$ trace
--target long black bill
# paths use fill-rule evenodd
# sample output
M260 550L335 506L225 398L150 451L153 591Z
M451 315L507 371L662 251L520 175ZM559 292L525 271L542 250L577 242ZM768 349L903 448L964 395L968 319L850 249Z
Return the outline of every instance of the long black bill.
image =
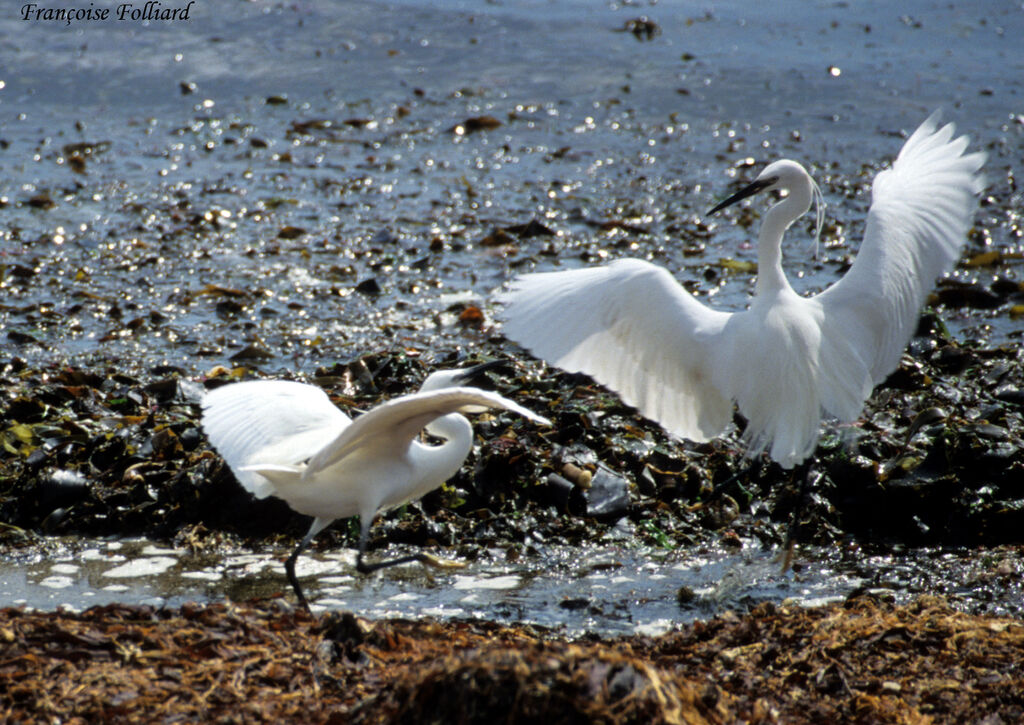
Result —
M456 381L460 383L465 382L470 382L480 378L484 373L497 368L509 366L509 361L504 359L499 358L467 368L461 374L457 376Z
M778 180L774 177L768 177L768 178L756 180L739 191L718 204L707 213L708 216L717 212L722 209L760 192L772 185Z

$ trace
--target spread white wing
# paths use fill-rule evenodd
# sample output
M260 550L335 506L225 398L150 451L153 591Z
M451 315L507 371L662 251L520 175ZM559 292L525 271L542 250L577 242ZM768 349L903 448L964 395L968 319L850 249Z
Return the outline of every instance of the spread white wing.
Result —
M240 484L261 499L274 493L272 484L258 473L244 469L251 464L294 466L316 454L350 425L350 419L332 403L324 391L316 386L288 381L249 381L222 386L207 393L204 399L202 424L210 441L231 468Z
M618 394L628 403L678 436L701 442L724 431L731 421L732 403L710 383L714 370L713 347L731 313L710 310L692 297L666 270L642 260L622 259L601 267L526 275L514 279L510 291L499 294L504 334L544 360L567 371L586 373Z
M854 262L842 279L815 297L824 310L823 330L839 335L863 360L874 384L882 380L898 366L899 360L917 325L920 310L936 279L952 269L964 244L984 181L980 171L985 159L985 153L963 154L969 142L967 135L954 138L954 124L938 127L938 112L922 124L905 143L891 169L880 172L873 183L872 198L863 242Z
M386 445L400 451L406 449L411 441L431 422L444 415L459 412L475 412L482 408L498 408L510 410L542 424L549 424L548 420L496 393L471 387L457 387L410 394L388 401L360 416L313 455L303 473L305 479L339 462L352 452L370 443L376 446Z

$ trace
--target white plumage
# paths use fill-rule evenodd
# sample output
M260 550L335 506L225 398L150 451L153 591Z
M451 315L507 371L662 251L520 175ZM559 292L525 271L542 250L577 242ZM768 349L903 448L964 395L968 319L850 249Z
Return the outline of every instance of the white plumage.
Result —
M363 573L411 560L437 565L437 561L423 553L370 565L362 562L370 525L379 511L393 508L435 489L456 473L472 447L472 426L461 414L502 407L542 424L548 421L499 394L472 387L452 387L490 366L486 364L471 369L438 371L427 377L419 392L393 399L352 420L333 405L325 393L315 386L289 381L249 381L211 390L203 400L203 426L209 439L246 489L261 499L272 494L285 500L294 511L315 517L308 533L286 563L286 572L300 602L308 606L294 573L295 560L315 535L335 520L359 514L362 526L356 567ZM423 430L446 441L433 447L417 440Z
M984 153L965 154L968 137L955 138L952 123L939 128L935 113L908 138L892 167L876 175L863 243L853 265L841 279L820 294L804 298L792 289L781 268L781 240L786 229L809 209L817 187L798 163L782 159L767 166L752 184L715 207L712 212L763 190L787 192L765 215L759 237L757 284L749 309L734 313L712 310L693 298L665 269L642 260L623 259L602 267L519 276L500 297L505 335L548 362L566 370L587 373L675 435L701 442L724 432L731 421L733 402L748 421L743 437L750 455L767 450L772 458L788 469L813 454L823 412L845 421L856 419L874 386L895 369L916 325L919 311L935 279L951 269L965 240L983 182L980 172Z

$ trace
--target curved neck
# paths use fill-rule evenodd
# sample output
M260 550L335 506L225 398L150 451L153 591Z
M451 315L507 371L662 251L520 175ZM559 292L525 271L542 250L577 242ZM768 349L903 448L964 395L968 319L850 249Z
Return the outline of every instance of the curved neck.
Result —
M419 464L417 474L417 496L441 485L457 472L472 448L473 434L471 423L460 414L454 413L439 417L426 426L426 430L430 435L446 439L442 445L430 446L419 443L414 444L415 455Z
M788 189L788 195L769 209L762 224L759 235L758 260L758 274L755 290L756 295L769 295L791 288L783 272L781 256L781 244L784 233L791 226L793 222L809 210L812 202L812 186L809 178L805 181L801 181Z

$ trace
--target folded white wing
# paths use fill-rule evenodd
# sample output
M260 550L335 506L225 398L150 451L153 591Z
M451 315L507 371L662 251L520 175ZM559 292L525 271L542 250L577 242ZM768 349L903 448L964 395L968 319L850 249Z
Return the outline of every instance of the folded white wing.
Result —
M874 383L878 383L898 366L899 360L916 327L921 308L936 279L952 269L965 241L984 181L979 172L985 160L985 153L963 154L969 142L967 135L954 138L955 128L952 123L939 128L936 112L910 136L891 168L876 175L864 239L854 263L841 280L815 297L824 310L823 330L838 335L862 356Z
M711 383L714 366L714 347L730 313L711 310L694 299L666 270L642 260L622 259L601 267L520 276L513 281L511 290L500 294L504 334L549 363L568 371L585 373L619 394L626 402L677 435L701 442L722 432L731 421L732 405Z
M432 421L447 414L459 412L475 412L482 408L498 408L510 410L541 424L551 424L547 419L496 393L470 387L455 387L406 395L386 402L358 417L342 432L324 445L310 460L303 474L304 478L312 477L318 472L339 462L352 452L369 443L379 446L386 442L387 446L400 451L406 449L411 441Z
M211 443L230 466L239 482L255 496L262 498L274 493L273 486L266 478L244 467L256 464L267 466L293 466L315 455L350 425L350 419L332 403L324 391L316 386L288 381L249 381L223 386L211 391L204 397L202 425Z

